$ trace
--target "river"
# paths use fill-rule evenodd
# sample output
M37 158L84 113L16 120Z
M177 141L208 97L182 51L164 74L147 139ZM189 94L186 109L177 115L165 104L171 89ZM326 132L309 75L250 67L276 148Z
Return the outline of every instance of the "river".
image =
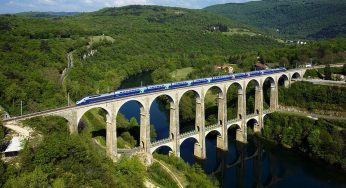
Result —
M206 152L207 158L201 161L196 159L193 154L194 140L190 138L181 144L180 151L181 158L189 164L197 163L201 165L206 173L215 178L219 181L221 187L285 187L289 188L296 187L346 187L346 179L345 174L321 162L314 161L304 155L262 140L255 138L250 138L248 144L243 144L236 142L233 136L229 136L229 151L219 151L216 147L216 136L210 135L206 137ZM155 100L150 109L150 121L154 126L156 130L158 140L169 137L169 113ZM122 88L138 86L143 85L151 84L150 73L144 73L132 77L122 83ZM140 116L139 109L137 102L132 101L125 104L120 110L128 119L135 117L139 123Z

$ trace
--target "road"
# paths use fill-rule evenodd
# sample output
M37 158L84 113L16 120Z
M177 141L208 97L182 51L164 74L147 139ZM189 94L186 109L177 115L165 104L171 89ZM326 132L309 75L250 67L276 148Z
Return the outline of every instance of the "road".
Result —
M344 81L334 81L330 80L314 79L303 79L303 81L309 82L315 84L325 85L334 86L341 86L346 87L346 82Z
M338 117L334 116L322 115L306 112L298 111L293 111L282 109L278 109L275 111L280 112L289 113L294 114L300 116L304 116L308 117L312 119L321 118L325 119L342 120L346 120L346 117Z

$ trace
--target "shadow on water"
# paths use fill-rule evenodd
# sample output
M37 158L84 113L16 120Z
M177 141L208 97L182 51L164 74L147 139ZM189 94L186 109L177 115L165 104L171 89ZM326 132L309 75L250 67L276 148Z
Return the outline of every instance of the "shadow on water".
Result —
M316 164L316 163L309 160L294 152L290 151L257 138L250 139L248 144L243 144L230 139L229 144L230 151L223 151L216 149L216 145L213 140L210 141L206 140L207 146L207 159L202 161L196 160L209 175L218 179L221 187L299 187L303 186L314 187L346 187L346 182L344 174L339 174L326 166Z

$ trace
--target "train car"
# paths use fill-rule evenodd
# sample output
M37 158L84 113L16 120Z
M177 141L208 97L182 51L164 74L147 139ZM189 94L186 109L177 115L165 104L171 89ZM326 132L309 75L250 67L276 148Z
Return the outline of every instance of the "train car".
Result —
M204 79L197 79L192 81L191 84L192 85L196 85L208 83L210 82L210 79L206 78Z
M264 73L261 71L251 71L253 72L249 72L249 76L258 76Z
M113 95L116 97L123 97L131 95L133 95L141 93L141 89L137 88L135 89L125 90L119 91L121 92L117 92Z
M235 77L235 79L243 78L247 77L247 74L245 73L239 73L234 75Z
M209 78L205 78L193 80L177 82L166 84L158 85L154 85L145 87L122 90L110 93L95 95L89 96L82 99L76 102L77 105L83 105L87 104L92 103L119 98L128 96L135 95L142 93L148 93L167 89L171 89L190 86L193 85L197 85L209 83L214 82L218 82L226 80L246 78L247 77L258 76L264 74L271 74L280 72L284 72L288 69L284 68L277 68L275 69L268 69L260 71L254 71L245 73L241 73L230 75L218 76Z
M152 85L154 86L149 86L146 88L144 90L145 94L147 92L152 92L166 89L169 88L165 85Z
M171 89L182 87L188 86L189 84L189 82L185 81L181 82L170 83L172 84L168 87Z
M232 75L225 75L223 76L219 76L213 77L211 78L211 82L216 82L226 80L230 80L228 79L232 78Z
M77 105L81 105L86 104L98 102L112 99L114 98L114 93L108 93L106 94L102 94L94 95L86 97L81 100L76 102Z

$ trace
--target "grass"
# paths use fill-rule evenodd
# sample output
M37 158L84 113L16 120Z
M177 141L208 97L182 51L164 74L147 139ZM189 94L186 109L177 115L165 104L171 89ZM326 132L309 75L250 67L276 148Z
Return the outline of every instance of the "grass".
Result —
M170 169L182 184L185 188L188 184L188 182L184 174L175 167L173 165L169 164L162 160L160 160L160 162Z
M155 162L148 168L148 174L150 179L152 180L161 187L174 188L178 188L178 186L176 183L168 173L161 167L159 163Z
M102 146L106 146L106 125L103 116L99 114L100 109L92 109L83 116L82 119L86 126L86 130L87 134L90 134L91 138L93 138L97 140Z
M223 34L232 36L233 35L242 35L255 36L259 35L259 34L249 31L251 30L240 28L232 28L228 31L230 32L223 32Z
M89 37L90 41L90 45L94 44L92 43L97 43L103 40L110 41L110 42L114 42L116 40L110 36L100 35L102 36L93 36Z
M178 69L172 72L171 75L174 80L178 81L186 79L188 75L189 74L195 69L191 67L187 67L187 68Z

